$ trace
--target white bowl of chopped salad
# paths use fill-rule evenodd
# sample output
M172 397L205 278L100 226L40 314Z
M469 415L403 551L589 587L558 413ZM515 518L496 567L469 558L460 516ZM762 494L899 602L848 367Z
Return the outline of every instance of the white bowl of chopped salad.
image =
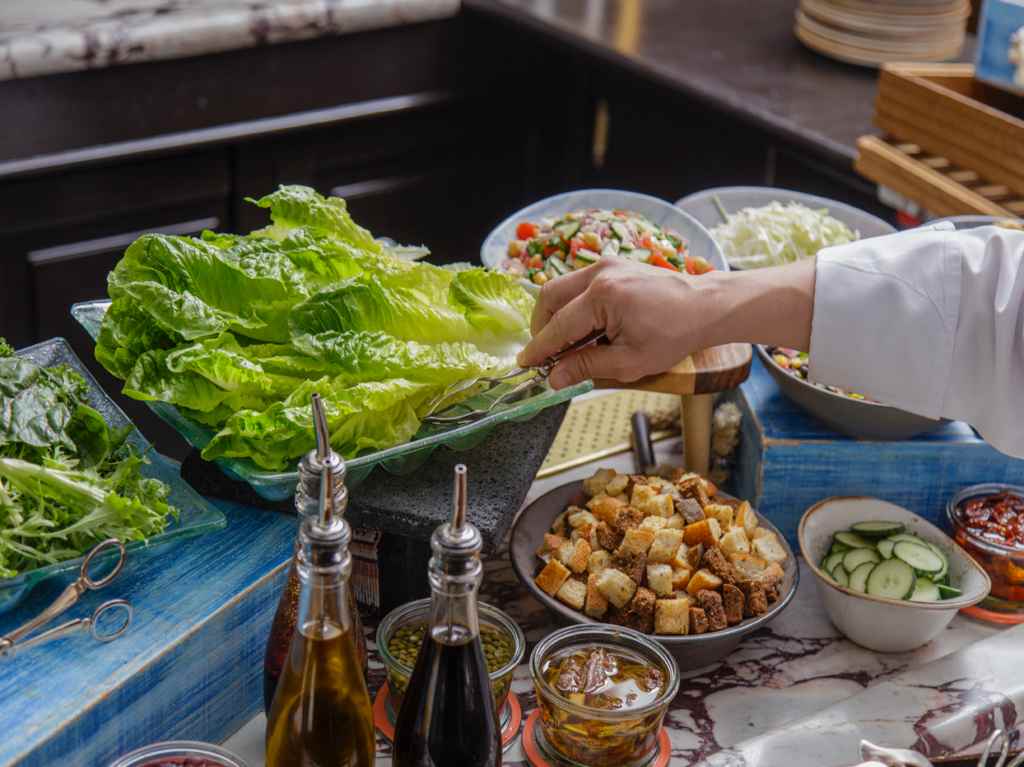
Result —
M481 259L485 266L520 275L527 284L537 287L558 276L590 265L606 256L619 256L675 271L700 274L713 270L729 270L725 259L707 230L689 214L660 199L647 195L619 190L594 189L563 193L537 202L509 216L488 235L481 248Z
M703 191L681 199L675 204L691 215L707 228L720 247L731 269L748 269L779 265L815 256L823 248L896 232L895 228L880 218L847 204L826 198L785 189L766 187L720 187Z

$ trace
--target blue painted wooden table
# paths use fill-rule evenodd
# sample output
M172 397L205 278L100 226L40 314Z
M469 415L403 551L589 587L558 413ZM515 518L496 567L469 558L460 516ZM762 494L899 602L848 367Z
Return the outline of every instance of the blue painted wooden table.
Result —
M744 412L742 439L729 489L738 497L753 499L759 510L769 516L795 546L798 521L808 507L825 497L839 495L872 495L896 502L945 528L945 503L959 488L982 482L1006 482L1024 485L1024 461L1005 456L986 444L966 423L953 422L936 431L908 441L882 442L855 440L836 433L785 397L755 354L750 377L733 396Z
M217 501L228 520L226 529L131 555L122 575L105 590L88 593L67 615L88 615L103 600L123 596L135 605L135 620L125 636L103 645L82 632L0 661L0 764L103 767L120 755L152 741L185 737L220 742L262 707L262 660L269 625L283 584L296 530L295 517ZM18 610L0 617L0 635L15 627L49 603L67 581L49 581L41 584Z

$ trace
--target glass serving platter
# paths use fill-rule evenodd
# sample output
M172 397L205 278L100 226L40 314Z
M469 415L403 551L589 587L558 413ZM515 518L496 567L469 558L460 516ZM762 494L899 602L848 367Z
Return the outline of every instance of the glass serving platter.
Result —
M527 421L546 408L563 402L592 389L593 383L588 381L557 391L544 386L538 393L512 403L499 406L490 414L474 422L458 426L423 426L413 439L406 443L347 460L346 484L351 488L356 486L378 467L392 474L402 476L417 471L438 447L443 446L457 451L468 450L483 441L496 426L511 421ZM261 469L249 460L224 458L215 460L221 471L231 478L247 483L262 498L272 501L286 500L293 495L298 478L297 470L272 472ZM187 417L171 404L147 401L148 406L162 419L175 429L197 450L202 450L214 436L213 430ZM71 314L95 341L98 337L102 320L110 304L108 299L74 304ZM487 406L491 401L486 393L466 400L465 404L475 407Z
M147 547L223 528L226 524L226 517L181 479L179 465L158 454L136 427L127 439L141 453L147 456L149 463L143 466L141 471L144 476L161 480L170 487L169 503L179 510L179 519L170 521L164 532L145 541L134 541L127 544L128 553ZM63 338L56 338L16 351L18 356L27 358L45 367L66 363L82 375L88 386L88 401L112 427L119 428L132 424L120 407L105 393L88 370ZM11 609L23 599L36 584L49 577L77 571L84 557L72 559L37 568L7 579L0 579L0 614Z

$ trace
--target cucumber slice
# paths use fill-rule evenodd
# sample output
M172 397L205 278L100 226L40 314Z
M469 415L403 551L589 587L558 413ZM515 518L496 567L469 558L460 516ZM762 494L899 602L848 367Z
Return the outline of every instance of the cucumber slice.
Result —
M628 253L629 258L641 263L646 263L651 254L651 250L644 248L635 248Z
M913 543L926 546L928 545L926 541L915 535L907 533L896 534L887 538L895 543L902 541Z
M892 551L896 541L889 539L881 540L877 545L877 549L878 551L884 559L891 559L893 555Z
M611 223L611 228L613 232L618 238L620 241L627 242L631 239L628 228L621 222L616 221Z
M861 565L865 563L871 563L875 564L879 563L882 559L875 549L866 548L850 550L843 555L843 566L851 574Z
M913 593L916 583L916 578L913 568L908 564L899 559L894 558L885 561L875 566L866 581L866 592L871 595L893 599L906 599Z
M567 264L559 257L552 254L547 260L545 268L545 272L549 272L548 276L553 278L559 276L569 273L571 271Z
M839 552L826 556L822 563L822 569L831 574L832 570L838 565L842 563L844 554Z
M866 521L864 522L859 522L851 526L851 531L860 535L875 538L882 538L902 533L906 527L902 523L881 521Z
M847 587L849 586L849 576L847 572L841 564L839 564L832 570L832 577L835 582L842 586Z
M867 580L870 574L878 564L868 561L863 563L850 573L849 580L849 588L858 592L865 593Z
M601 251L601 258L619 255L620 247L619 241L611 237L604 245ZM577 252L577 258L579 253Z
M595 263L599 260L600 256L596 253L588 249L580 248L576 252L574 257L577 263L583 265L587 265Z
M834 540L851 548L873 548L874 544L870 541L853 532L846 531L842 531L834 534Z
M927 546L942 560L943 565L940 571L931 576L932 580L936 582L940 582L948 575L949 563L947 555L940 549L936 545L926 542Z
M918 577L915 583L915 587L909 600L917 602L935 602L941 599L939 588L934 582L927 578L922 577Z
M580 223L574 221L556 225L554 229L565 241L569 241L580 229Z
M919 572L931 574L937 574L943 568L944 560L926 545L921 545L904 541L900 541L894 544L893 553L895 557L909 565Z
M961 596L963 592L959 589L945 584L938 584L937 588L942 599L946 599L955 598Z
M834 541L829 550L829 554L840 553L844 553L851 548L843 544Z

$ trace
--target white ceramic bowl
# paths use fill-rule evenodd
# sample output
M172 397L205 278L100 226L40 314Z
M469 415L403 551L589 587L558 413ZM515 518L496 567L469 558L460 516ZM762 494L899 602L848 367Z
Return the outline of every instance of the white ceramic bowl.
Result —
M564 193L543 199L512 214L493 229L481 246L481 261L489 268L500 269L505 261L509 242L514 239L516 226L523 221L535 222L542 218L559 216L572 211L589 208L626 210L642 214L655 224L675 231L688 242L690 254L704 258L718 270L729 270L720 249L704 226L687 213L658 198L630 191L603 189L590 189Z
M987 596L991 583L988 575L967 553L937 527L907 509L880 499L868 497L834 497L823 500L809 508L802 517L798 532L799 547L806 564L815 576L819 592L829 618L838 630L853 642L878 652L903 652L915 649L929 642L942 632L960 609L976 604ZM932 603L911 602L868 595L838 585L818 566L832 543L833 533L848 529L855 523L870 520L890 521L904 524L907 531L939 547L949 558L950 583L963 592L960 597Z

